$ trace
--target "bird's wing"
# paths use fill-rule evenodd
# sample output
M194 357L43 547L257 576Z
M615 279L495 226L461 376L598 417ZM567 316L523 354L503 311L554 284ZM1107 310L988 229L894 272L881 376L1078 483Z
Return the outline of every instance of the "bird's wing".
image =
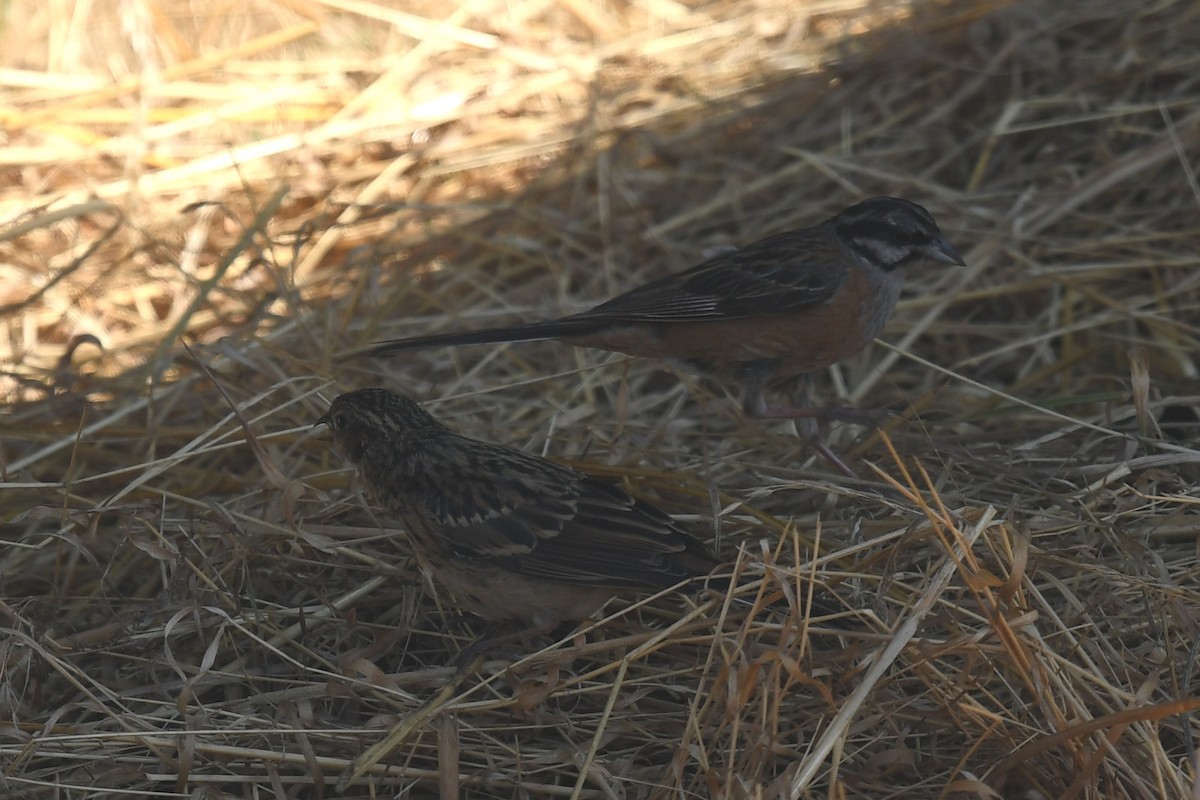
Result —
M830 301L847 278L847 270L841 261L845 256L823 231L809 230L778 234L741 249L718 255L692 268L643 285L585 312L565 318L569 320L599 319L637 323L704 321L735 318L764 313L787 313L821 305Z
M475 466L448 482L443 474L435 487L423 492L421 501L429 521L445 534L449 546L461 557L496 559L515 571L558 581L600 586L668 587L691 575L707 572L715 563L700 543L680 528L671 517L620 489L541 459L502 448L475 448Z

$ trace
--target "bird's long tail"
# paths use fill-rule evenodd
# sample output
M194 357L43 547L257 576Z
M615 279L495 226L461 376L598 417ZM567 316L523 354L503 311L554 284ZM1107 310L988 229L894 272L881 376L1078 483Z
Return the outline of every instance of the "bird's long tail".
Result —
M373 356L389 356L404 351L437 347L540 340L581 336L596 332L608 324L603 319L568 318L474 331L438 334L378 342L366 352Z

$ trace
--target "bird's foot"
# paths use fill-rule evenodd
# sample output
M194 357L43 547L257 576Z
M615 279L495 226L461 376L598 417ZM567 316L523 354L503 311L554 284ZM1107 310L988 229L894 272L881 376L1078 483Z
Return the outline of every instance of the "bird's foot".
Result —
M765 419L814 419L820 422L834 421L873 427L878 427L880 423L895 416L892 412L885 409L861 409L846 407L836 407L834 408L768 408L759 415Z
M833 466L841 472L847 477L857 479L858 476L852 470L830 447L817 436L814 436L810 438L808 443L812 446Z
M452 666L460 670L488 655L498 655L515 660L526 654L511 648L513 644L525 643L555 631L560 627L559 623L547 625L508 627L493 623L480 637L461 651L452 662Z

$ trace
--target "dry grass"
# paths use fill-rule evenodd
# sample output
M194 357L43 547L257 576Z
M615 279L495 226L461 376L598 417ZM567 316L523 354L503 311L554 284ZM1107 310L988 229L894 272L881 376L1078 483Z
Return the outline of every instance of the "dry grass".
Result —
M1193 3L914 2L915 10L852 1L465 3L440 25L443 4L304 0L216 6L207 18L182 3L40 4L19 0L6 7L0 249L4 639L0 641L0 788L11 798L178 797L946 797L1147 798L1192 796L1200 454L1195 448L1200 290L1196 251L1200 127L1200 9ZM377 383L405 389L463 432L545 453L629 484L718 540L754 605L674 596L614 604L582 632L453 674L446 664L481 628L440 604L419 578L402 537L364 505L315 421L338 391ZM718 388L658 365L543 344L421 353L384 363L339 355L375 339L570 311L697 260L705 249L807 224L876 192L910 196L931 208L970 266L917 272L884 340L821 380L823 396L902 412L884 435L844 426L832 434L864 480L842 482L784 426L746 421ZM859 629L795 613L809 579L868 616Z

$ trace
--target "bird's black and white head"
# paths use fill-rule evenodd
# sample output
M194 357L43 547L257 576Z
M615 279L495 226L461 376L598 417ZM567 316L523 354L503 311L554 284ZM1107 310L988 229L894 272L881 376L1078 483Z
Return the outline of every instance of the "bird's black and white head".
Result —
M432 439L448 431L409 397L381 388L366 388L342 394L333 401L328 412L316 422L330 427L337 448L352 462L360 464L373 452L398 457L422 448Z
M846 208L829 220L839 240L866 263L888 272L902 268L916 261L927 260L962 266L964 261L946 239L931 215L925 208L908 200L892 197L874 197Z

